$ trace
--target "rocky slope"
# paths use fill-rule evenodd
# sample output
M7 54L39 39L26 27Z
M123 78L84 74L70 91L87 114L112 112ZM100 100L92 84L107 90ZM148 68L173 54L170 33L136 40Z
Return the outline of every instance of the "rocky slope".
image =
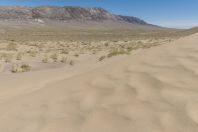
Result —
M144 21L138 18L129 16L125 16L115 15L102 8L98 8L96 7L92 8L72 7L63 7L47 6L43 6L41 7L0 7L0 20L33 20L38 19L59 20L63 21L72 20L93 21L102 21L106 20L124 22L142 25L146 25L148 24Z

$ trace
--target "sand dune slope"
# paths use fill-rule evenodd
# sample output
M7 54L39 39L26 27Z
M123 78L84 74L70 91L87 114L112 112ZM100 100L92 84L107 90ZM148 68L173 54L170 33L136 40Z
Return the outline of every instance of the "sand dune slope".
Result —
M198 130L198 40L198 33L187 38L183 38L171 44L159 46L139 52L138 54L124 57L118 61L104 65L94 70L86 71L88 72L65 77L67 72L58 72L58 74L47 73L45 74L61 76L55 80L46 82L45 84L33 87L29 87L35 85L26 83L23 84L21 80L33 77L39 77L41 73L29 73L34 75L20 74L14 77L8 76L6 77L9 81L2 77L0 84L2 84L0 90L0 132L197 132ZM45 82L46 78L44 76L37 79L30 79L32 83L36 83ZM20 77L20 81L15 80Z

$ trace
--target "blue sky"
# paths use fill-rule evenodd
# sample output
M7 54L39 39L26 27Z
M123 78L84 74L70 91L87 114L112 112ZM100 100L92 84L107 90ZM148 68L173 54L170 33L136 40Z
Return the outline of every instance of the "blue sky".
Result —
M198 0L0 0L0 5L11 5L32 6L48 5L65 6L71 6L98 7L102 7L116 14L129 15L138 17L143 19L151 23L169 27L190 28L188 27L198 26Z

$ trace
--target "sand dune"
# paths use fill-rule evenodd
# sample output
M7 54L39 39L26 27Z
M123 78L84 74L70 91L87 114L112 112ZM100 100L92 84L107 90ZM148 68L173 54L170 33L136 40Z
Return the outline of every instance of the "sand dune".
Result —
M197 71L198 63L198 34L193 35L179 40L170 44L164 45L143 50L134 55L117 57L112 60L106 60L106 62L93 64L94 65L87 64L81 67L76 67L71 70L59 69L33 72L10 75L0 75L0 132L133 132L198 132L198 69Z

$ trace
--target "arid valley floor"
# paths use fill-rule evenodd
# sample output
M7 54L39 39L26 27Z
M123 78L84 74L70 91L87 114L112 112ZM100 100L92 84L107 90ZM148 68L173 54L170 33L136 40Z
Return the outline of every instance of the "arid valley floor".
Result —
M60 27L55 29L43 26L33 27L19 26L9 27L1 25L0 51L0 132L133 132L198 132L198 116L197 112L198 108L198 69L198 38L197 29L185 30L180 30L152 28L141 32L141 27L137 30L122 27L115 30L111 29L91 28L88 31L86 26L81 29L70 29L64 30Z

